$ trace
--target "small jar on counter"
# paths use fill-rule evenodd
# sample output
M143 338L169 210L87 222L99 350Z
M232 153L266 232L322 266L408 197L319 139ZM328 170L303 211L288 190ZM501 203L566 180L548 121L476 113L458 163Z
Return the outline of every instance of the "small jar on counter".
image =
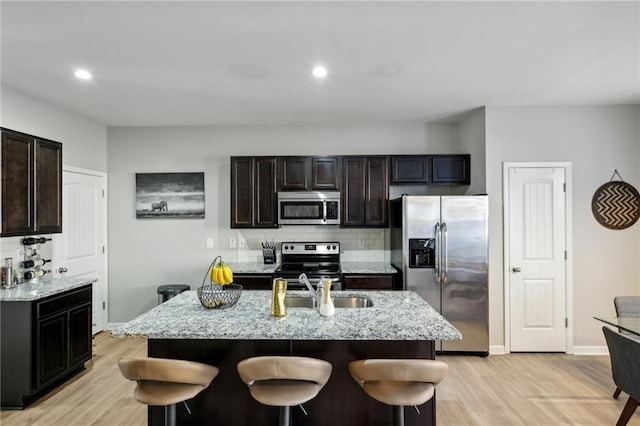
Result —
M14 275L13 262L13 258L5 258L4 263L0 270L0 288L7 289L12 288L16 286L16 280Z

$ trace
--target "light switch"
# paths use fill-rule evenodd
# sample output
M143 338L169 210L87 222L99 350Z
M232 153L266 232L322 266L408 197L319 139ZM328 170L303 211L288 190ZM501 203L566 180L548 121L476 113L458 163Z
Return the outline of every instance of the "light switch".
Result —
M206 247L209 249L213 248L214 242L213 243L213 238L207 238L206 241Z

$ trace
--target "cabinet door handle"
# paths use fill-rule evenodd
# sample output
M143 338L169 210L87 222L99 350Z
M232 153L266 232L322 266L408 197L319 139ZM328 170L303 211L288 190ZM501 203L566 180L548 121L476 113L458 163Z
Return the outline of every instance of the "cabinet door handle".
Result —
M518 273L521 272L521 268L519 267L513 267L512 270L514 273Z
M59 273L65 273L69 270L68 269L64 267L60 267L58 270Z

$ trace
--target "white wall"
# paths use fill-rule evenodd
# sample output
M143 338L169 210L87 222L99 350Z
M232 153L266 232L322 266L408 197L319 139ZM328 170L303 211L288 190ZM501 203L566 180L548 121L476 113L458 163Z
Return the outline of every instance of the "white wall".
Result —
M58 106L43 101L3 85L0 92L1 104L1 113L0 118L1 126L10 129L53 140L63 144L63 161L64 165L104 172L107 171L106 153L107 131L105 125Z
M498 346L504 344L502 220L502 163L506 161L571 161L573 176L573 256L574 346L605 346L600 324L591 317L595 315L614 315L613 296L637 294L640 287L640 275L638 265L640 257L640 222L625 230L612 231L600 226L592 216L591 201L593 194L600 185L608 181L616 168L627 183L640 187L640 155L639 106L614 106L610 107L486 107L486 170L487 188L490 198L490 345Z
M471 182L465 194L478 194L486 192L486 164L485 166L486 157L485 153L486 149L485 134L485 108L480 108L473 111L463 118L459 123L460 143L459 152L468 153L471 155Z
M277 242L290 237L288 229L266 231L254 230L237 231L230 229L230 170L229 157L245 155L422 154L434 152L456 153L455 148L447 149L450 144L458 145L457 129L448 124L402 123L346 126L179 127L108 128L109 200L109 232L110 322L123 322L151 308L157 301L155 290L159 284L186 283L196 287L201 282L207 266L214 256L220 254L228 261L243 260L257 255L229 249L229 237L245 236L253 251L262 238L274 238ZM136 220L134 204L135 196L134 182L136 172L194 172L205 171L205 192L206 218L202 220ZM340 234L339 227L327 232L327 237L344 236L347 250L356 248L352 243L361 235L378 243L365 247L379 260L384 238L381 231L351 231ZM206 249L205 241L208 236L215 240L214 249ZM358 258L363 252L351 257Z

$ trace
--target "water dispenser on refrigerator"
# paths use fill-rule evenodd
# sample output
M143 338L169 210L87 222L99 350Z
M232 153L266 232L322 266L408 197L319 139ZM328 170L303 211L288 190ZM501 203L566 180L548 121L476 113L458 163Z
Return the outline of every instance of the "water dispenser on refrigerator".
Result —
M409 268L435 268L435 238L425 238L423 239L409 239Z

